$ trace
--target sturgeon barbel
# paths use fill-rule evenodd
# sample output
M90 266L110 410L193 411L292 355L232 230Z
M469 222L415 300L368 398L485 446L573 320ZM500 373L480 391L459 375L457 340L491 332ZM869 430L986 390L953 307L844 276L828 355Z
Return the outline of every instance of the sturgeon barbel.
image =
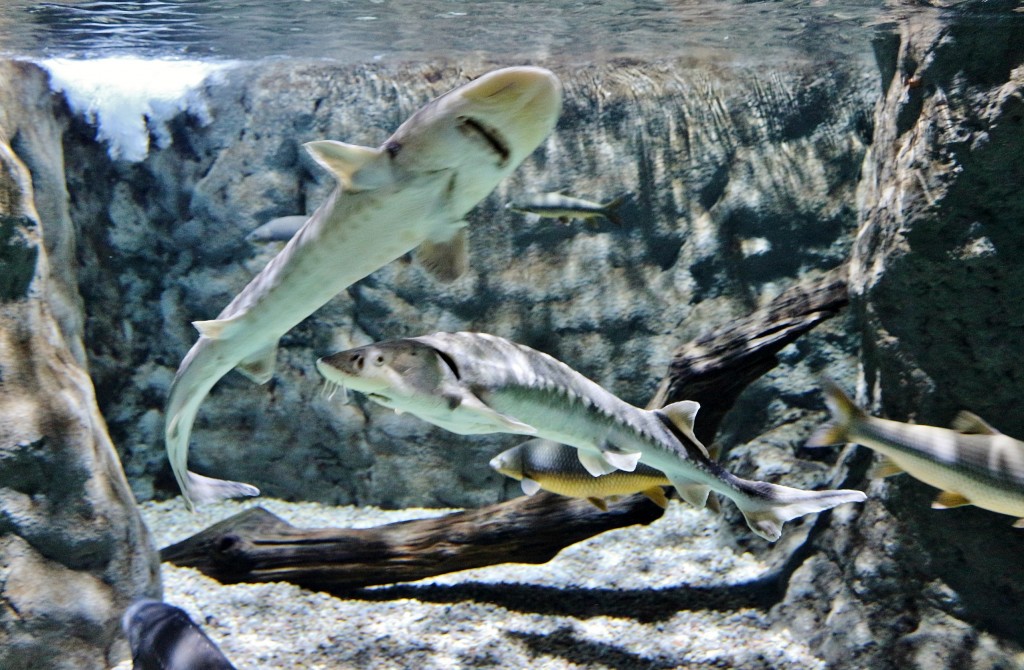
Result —
M1024 443L1001 433L974 414L962 410L954 419L953 429L905 423L871 416L858 406L832 381L825 379L822 383L832 421L818 429L806 444L811 448L850 442L865 445L883 456L869 474L874 477L886 477L906 472L915 478L941 490L931 507L939 509L970 505L1016 517L1015 527L1024 527Z
M279 338L349 285L415 248L419 262L440 279L453 280L466 269L465 215L530 154L554 128L561 108L561 83L550 71L532 66L496 70L439 97L414 113L379 149L319 140L304 145L314 159L336 177L339 185L272 260L213 321L194 322L201 336L182 361L171 388L166 408L165 443L172 469L190 510L194 501L259 494L253 486L203 477L187 471L189 437L200 404L217 381L234 367L259 384L272 378Z
M551 356L493 335L461 332L443 333L377 343L344 351L317 360L317 368L327 381L363 393L379 404L413 415L458 434L511 433L543 438L576 447L581 464L594 476L618 470L633 471L639 461L664 473L684 499L702 509L712 489L736 502L752 531L771 542L779 539L783 522L849 502L863 501L864 493L852 490L808 491L738 478L713 461L691 430L699 405L691 401L677 402L658 410L643 410L624 401Z

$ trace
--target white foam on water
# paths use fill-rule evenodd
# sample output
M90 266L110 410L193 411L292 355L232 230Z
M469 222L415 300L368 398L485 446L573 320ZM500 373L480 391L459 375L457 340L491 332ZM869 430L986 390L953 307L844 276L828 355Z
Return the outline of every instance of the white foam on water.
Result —
M97 127L97 140L107 142L110 158L138 162L148 155L151 136L159 149L170 145L172 137L166 123L178 113L189 112L205 125L211 121L209 111L197 91L206 78L233 65L229 62L220 62L113 57L93 59L50 59L39 62L50 74L52 91L64 93L72 110Z

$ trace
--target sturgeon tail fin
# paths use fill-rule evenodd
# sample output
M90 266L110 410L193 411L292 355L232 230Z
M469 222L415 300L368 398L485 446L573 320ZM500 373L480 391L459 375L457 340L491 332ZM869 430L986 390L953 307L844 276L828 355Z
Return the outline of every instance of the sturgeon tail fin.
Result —
M781 535L782 526L785 522L808 514L812 514L827 510L844 503L865 501L866 497L862 491L842 489L837 490L809 491L762 482L740 480L740 486L747 495L745 500L737 500L737 504L740 508L750 529L759 536L771 542L778 540Z
M825 447L848 442L850 430L854 422L866 416L865 412L855 404L851 398L834 382L827 378L822 378L821 382L826 399L826 404L832 416L832 420L819 428L812 434L805 446L810 447Z
M206 502L235 497L260 495L257 488L243 483L209 478L187 471L187 460L191 431L200 405L216 382L230 369L211 365L210 360L216 361L215 350L218 341L201 337L185 356L171 385L165 410L166 421L164 438L167 456L188 510L195 511L195 501Z

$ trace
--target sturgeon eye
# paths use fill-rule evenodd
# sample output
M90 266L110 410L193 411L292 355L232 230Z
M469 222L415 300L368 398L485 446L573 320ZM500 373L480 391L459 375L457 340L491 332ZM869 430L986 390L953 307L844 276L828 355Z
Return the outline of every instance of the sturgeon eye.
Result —
M394 140L391 140L386 143L384 147L385 151L389 154L390 158L394 159L398 154L402 148L401 144Z
M374 364L378 366L382 366L384 364L385 360L384 356L381 354L377 354L377 355L374 359Z

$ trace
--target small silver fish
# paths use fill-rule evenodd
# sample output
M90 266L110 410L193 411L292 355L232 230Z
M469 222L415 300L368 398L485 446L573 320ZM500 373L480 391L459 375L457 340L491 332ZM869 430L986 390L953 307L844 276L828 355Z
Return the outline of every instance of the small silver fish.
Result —
M128 608L122 619L122 625L130 645L134 670L235 670L235 667L184 610L160 601L145 599L136 602Z
M817 430L808 441L807 447L820 447L849 442L865 445L883 456L869 474L873 477L887 477L905 472L942 491L931 505L938 510L972 504L991 511L1018 517L1014 527L1024 527L1024 443L998 432L976 415L965 411L958 414L951 429L924 425L909 424L870 416L853 402L834 382L826 379L821 382L833 420Z
M549 192L520 201L510 203L506 208L519 212L532 213L545 218L555 218L564 224L573 219L591 219L602 217L621 227L623 222L618 213L618 209L625 203L630 194L625 193L605 203L598 203L570 196L557 192Z
M629 495L641 492L662 508L667 508L668 500L662 487L671 485L671 481L661 472L640 462L632 472L619 470L595 477L588 472L579 461L576 448L549 440L536 438L500 453L489 462L490 467L507 476L520 481L522 489L527 495L534 495L541 489L569 497L585 498L601 510L607 511L605 499Z
M247 240L255 242L288 241L297 233L310 217L306 215L281 216L270 220L253 230L246 236Z

